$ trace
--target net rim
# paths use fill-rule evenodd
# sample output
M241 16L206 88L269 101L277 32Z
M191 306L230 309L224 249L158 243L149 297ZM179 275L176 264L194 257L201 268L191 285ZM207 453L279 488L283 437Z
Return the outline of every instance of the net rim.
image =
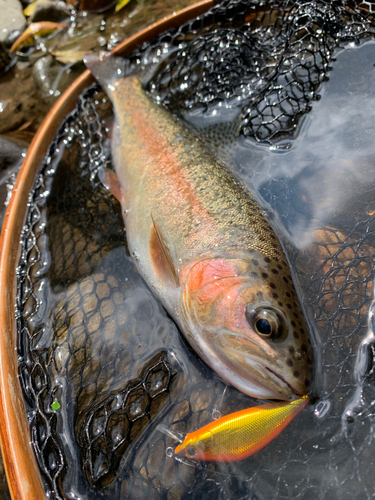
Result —
M29 197L37 172L50 144L64 119L74 108L79 95L95 80L87 69L63 94L52 108L42 123L29 148L16 181L6 213L0 238L0 332L0 405L0 436L4 465L11 496L13 500L39 500L46 497L36 460L31 444L31 440L21 388L18 378L16 339L16 321L15 314L17 269L21 250L20 242L22 230L27 212ZM124 41L113 50L112 54L124 56L129 55L140 45L153 39L165 31L172 29L203 14L215 5L213 0L203 0L163 19L147 27Z

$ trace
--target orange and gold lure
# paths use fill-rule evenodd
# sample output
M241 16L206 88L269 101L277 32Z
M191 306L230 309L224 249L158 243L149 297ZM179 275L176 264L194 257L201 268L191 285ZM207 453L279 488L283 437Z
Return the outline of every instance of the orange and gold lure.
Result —
M261 449L274 439L288 424L307 403L310 398L305 396L288 403L272 403L258 406L227 415L203 427L192 433L188 433L183 443L176 447L175 454L199 460L228 462L242 460L252 455Z

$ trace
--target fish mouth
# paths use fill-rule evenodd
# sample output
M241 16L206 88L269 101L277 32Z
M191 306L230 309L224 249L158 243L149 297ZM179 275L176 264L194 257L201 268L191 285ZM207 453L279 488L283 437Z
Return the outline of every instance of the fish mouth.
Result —
M282 368L279 361L255 342L248 338L242 335L236 335L236 340L241 343L241 349L236 349L233 345L233 332L226 338L227 341L222 344L222 351L226 353L227 359L224 363L233 370L237 372L237 378L235 375L232 380L227 380L240 390L250 395L263 399L291 400L303 392L296 386L287 380L290 379L286 373L281 374ZM252 354L244 349L245 344L252 349Z
M303 395L302 393L295 388L289 383L279 374L273 370L268 367L265 367L267 371L271 373L271 374L279 379L294 395L299 396Z

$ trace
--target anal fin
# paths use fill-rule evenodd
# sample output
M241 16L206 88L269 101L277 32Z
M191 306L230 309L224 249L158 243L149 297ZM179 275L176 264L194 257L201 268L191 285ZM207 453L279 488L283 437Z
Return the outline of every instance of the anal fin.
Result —
M174 284L179 285L179 279L178 272L176 268L168 245L163 235L160 227L155 220L151 213L152 225L150 239L150 249L151 259L158 275L170 281Z

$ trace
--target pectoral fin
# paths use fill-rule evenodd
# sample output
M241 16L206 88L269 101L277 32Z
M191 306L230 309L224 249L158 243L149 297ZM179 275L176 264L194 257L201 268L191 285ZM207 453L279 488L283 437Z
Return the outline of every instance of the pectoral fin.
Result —
M122 191L120 186L116 175L113 171L106 168L100 168L98 172L98 176L103 185L121 202L123 197Z
M166 240L163 235L160 227L155 220L152 214L151 215L152 223L150 239L150 253L152 262L157 273L160 277L169 281L177 285L179 284L179 279L178 272L174 263L174 261Z

